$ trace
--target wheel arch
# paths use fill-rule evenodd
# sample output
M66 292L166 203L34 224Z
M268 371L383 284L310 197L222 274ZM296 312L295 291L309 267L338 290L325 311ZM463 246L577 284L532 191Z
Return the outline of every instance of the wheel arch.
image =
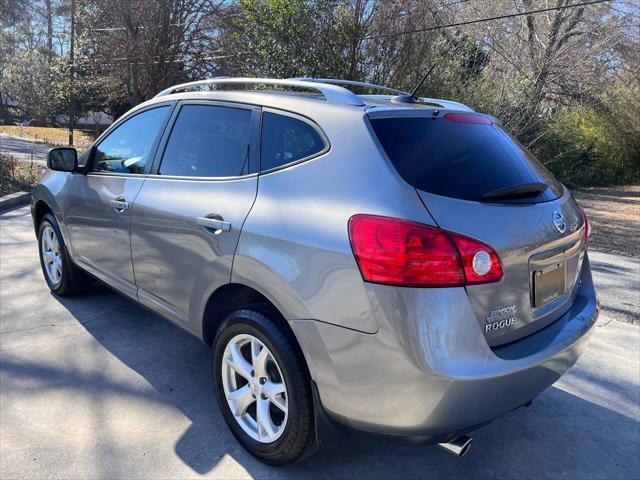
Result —
M63 237L66 237L65 233L64 222L62 211L58 202L59 197L55 196L60 194L59 189L53 188L53 190L49 187L53 186L42 183L38 183L31 193L32 200L31 207L31 213L36 234L39 225L44 215L49 213L55 217L59 224L62 231ZM53 187L58 186L54 182ZM49 182L53 181L50 178Z
M218 330L224 320L232 311L244 308L253 308L268 316L293 340L302 358L305 358L299 342L296 337L293 330L282 313L269 298L254 288L241 283L227 283L214 291L209 297L205 305L202 322L202 337L206 344L211 346Z
M280 327L291 340L296 351L302 363L302 367L309 378L313 404L315 440L312 446L303 454L303 458L311 454L317 449L321 442L330 441L337 434L335 424L331 421L324 410L315 380L310 368L310 361L302 348L301 344L286 318L269 298L254 288L241 283L229 283L220 287L211 294L205 306L202 325L202 338L207 345L211 346L218 330L224 320L232 311L247 307L257 310L266 315Z
M44 215L48 213L55 216L53 209L49 205L45 200L40 199L35 202L33 207L32 214L34 226L36 233Z

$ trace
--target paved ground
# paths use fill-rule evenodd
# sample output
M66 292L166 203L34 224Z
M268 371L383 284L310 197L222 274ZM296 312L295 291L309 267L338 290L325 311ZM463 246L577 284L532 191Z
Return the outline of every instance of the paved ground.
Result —
M575 189L573 193L577 201L587 212L592 229L592 234L590 240L590 247L595 250L640 258L640 210L640 185L630 186L606 187Z
M356 436L305 461L282 470L264 466L245 453L229 433L214 401L211 387L208 348L184 332L98 285L86 296L62 301L49 294L39 271L36 248L27 208L0 215L0 478L233 478L501 478L640 479L640 328L613 319L628 320L638 315L640 262L610 255L593 254L595 275L603 305L603 313L589 349L567 376L541 395L531 408L515 411L474 433L474 445L467 456L459 460L434 447L406 447Z
M601 323L615 320L633 324L640 326L640 259L598 252L590 252L593 273L598 289L598 296L601 303L602 314Z
M42 165L46 165L46 160L48 152L51 147L47 145L26 139L12 136L0 133L0 153L11 155L15 158L22 161L30 161L33 159L38 163Z

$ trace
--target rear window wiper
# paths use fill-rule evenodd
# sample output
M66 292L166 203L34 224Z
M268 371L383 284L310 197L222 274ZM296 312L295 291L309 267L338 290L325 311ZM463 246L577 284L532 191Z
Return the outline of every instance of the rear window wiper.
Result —
M481 196L481 200L494 200L514 198L525 198L538 196L548 189L548 185L541 182L529 182L501 188L484 194Z

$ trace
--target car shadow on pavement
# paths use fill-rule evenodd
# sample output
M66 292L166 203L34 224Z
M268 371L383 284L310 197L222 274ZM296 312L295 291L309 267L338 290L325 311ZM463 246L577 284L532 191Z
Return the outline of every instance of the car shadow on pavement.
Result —
M228 430L216 404L211 383L210 351L206 345L186 332L94 282L85 296L57 299L107 351L145 379L154 390L147 400L161 402L179 410L192 424L175 442L175 454L196 473L207 474L226 456L233 458L254 477L305 478L479 478L483 477L524 478L635 478L639 469L640 427L637 421L554 387L543 393L530 408L514 411L473 433L474 443L468 455L459 459L433 446L411 447L397 445L388 441L361 435L348 436L304 461L284 468L267 467L243 450ZM66 371L42 371L4 361L2 368L17 376L65 377ZM97 390L113 388L108 378L81 377L73 380L75 388ZM589 372L584 382L606 382L606 372ZM103 309L99 315L93 314L96 304ZM469 408L474 408L473 399L469 399ZM143 392L132 392L137 395L149 395Z
M592 271L604 273L615 274L638 274L637 270L630 268L613 264L613 263L604 262L600 261L590 261L591 265Z

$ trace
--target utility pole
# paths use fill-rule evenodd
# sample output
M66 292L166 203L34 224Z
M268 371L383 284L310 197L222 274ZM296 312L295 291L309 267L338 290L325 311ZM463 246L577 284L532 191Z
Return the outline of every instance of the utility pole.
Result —
M73 135L74 125L74 97L75 63L74 51L75 33L75 0L71 0L71 14L70 37L70 52L69 56L70 60L70 85L69 108L69 120L68 124L69 132L69 139L68 143L72 146L74 141Z

